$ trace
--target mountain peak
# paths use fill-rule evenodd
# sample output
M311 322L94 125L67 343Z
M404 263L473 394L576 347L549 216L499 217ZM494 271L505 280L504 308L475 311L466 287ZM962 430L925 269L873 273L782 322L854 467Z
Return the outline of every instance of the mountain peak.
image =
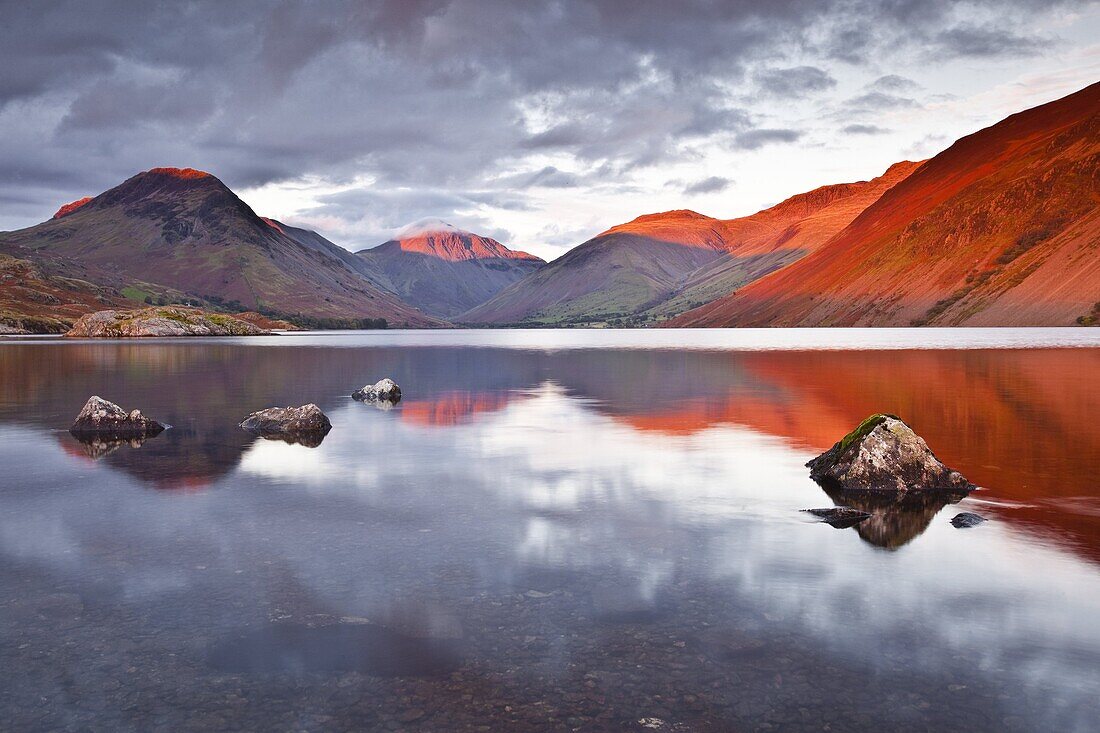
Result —
M57 219L61 218L75 211L91 201L92 201L93 197L87 196L75 201L62 205L55 213L52 218Z
M441 233L456 234L470 234L470 233L438 218L425 218L406 225L397 231L393 238L399 240Z
M191 180L214 177L210 173L192 168L156 167L144 172L147 174L160 175L185 180Z

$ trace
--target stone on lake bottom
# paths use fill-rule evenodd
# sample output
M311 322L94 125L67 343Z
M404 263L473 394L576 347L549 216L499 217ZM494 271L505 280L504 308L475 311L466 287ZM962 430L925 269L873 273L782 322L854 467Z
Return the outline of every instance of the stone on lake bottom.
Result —
M871 517L870 513L854 508L842 506L838 507L802 510L819 518L823 523L827 523L836 528L849 528Z
M968 512L963 512L956 515L951 520L951 524L957 528L967 528L974 527L987 521L986 518L974 513Z

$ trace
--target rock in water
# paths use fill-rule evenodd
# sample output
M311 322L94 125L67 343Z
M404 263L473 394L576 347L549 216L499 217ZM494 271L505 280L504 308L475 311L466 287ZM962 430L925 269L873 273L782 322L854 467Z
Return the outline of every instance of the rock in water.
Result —
M352 394L353 398L360 401L375 402L386 402L397 403L401 398L401 389L391 378L385 378L372 385L365 386Z
M961 512L951 519L951 524L957 528L970 528L978 525L988 520L983 517L974 513L966 512Z
M265 437L280 439L293 443L300 443L313 447L319 444L331 429L330 421L317 405L311 403L300 407L275 407L251 413L238 427Z
M811 470L811 478L823 486L849 491L902 493L912 491L931 491L953 493L965 493L975 488L959 473L949 468L938 460L921 437L895 415L877 414L868 418L829 450L806 464Z
M126 411L119 406L98 396L92 396L88 400L69 430L75 437L88 436L95 436L119 439L152 437L163 431L165 426L142 415L140 410Z
M829 508L802 510L819 518L822 522L827 523L836 528L849 528L871 517L870 513L854 508L841 506Z

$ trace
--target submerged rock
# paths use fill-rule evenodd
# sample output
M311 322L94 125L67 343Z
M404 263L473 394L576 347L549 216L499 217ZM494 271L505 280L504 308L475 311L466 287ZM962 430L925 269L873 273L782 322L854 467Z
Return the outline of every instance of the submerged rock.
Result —
M957 528L968 528L976 526L985 522L986 518L974 513L966 512L961 512L951 519L951 524Z
M108 310L87 314L80 317L66 336L88 338L170 337L179 336L236 336L263 335L271 333L244 320L220 313L209 313L198 309L179 307L156 307L128 311Z
M838 507L802 510L819 518L823 522L837 528L849 528L871 517L869 512L849 507L840 506Z
M823 486L856 492L884 492L903 493L913 491L964 493L975 488L959 473L949 468L938 460L921 437L895 415L877 414L868 418L830 449L806 464L811 470L811 478Z
M273 438L314 447L319 444L331 429L330 421L317 405L311 403L300 407L274 407L252 413L238 426L248 431L269 438Z
M351 394L353 398L360 401L373 402L386 402L395 403L399 401L402 395L400 387L390 378L385 378L372 385L367 385Z
M120 439L153 437L164 430L165 426L156 421L143 416L140 410L126 411L119 406L98 396L92 396L88 400L69 430L77 438L92 436Z

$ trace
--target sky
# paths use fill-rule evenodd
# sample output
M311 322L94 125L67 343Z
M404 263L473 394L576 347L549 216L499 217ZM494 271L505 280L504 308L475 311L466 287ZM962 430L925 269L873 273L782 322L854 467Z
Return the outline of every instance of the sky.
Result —
M886 0L727 0L585 0L546 2L499 0L362 0L355 2L147 2L0 0L0 231L45 221L62 203L102 192L140 171L159 166L195 167L216 174L260 214L313 229L352 251L379 244L410 223L436 218L550 259L610 227L646 213L684 208L722 218L746 215L820 185L873 178L895 161L929 158L961 137L1023 109L1055 99L1100 80L1100 3L1075 0Z

